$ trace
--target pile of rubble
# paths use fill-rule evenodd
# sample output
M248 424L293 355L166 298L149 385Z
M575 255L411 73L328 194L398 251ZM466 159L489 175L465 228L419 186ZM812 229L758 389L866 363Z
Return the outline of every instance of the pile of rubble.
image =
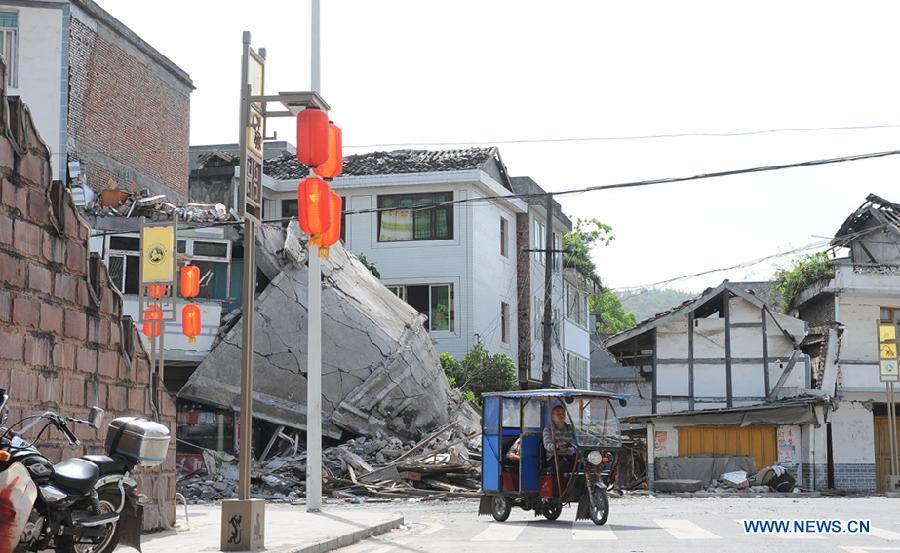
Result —
M152 221L170 220L177 215L179 221L186 222L206 223L211 222L222 222L239 219L236 213L228 211L224 205L220 203L211 204L189 203L185 206L178 206L167 201L166 195L152 195L148 189L144 189L129 191L116 188L109 188L104 190L99 194L86 201L84 208L87 214L101 216L137 217L143 216Z
M419 497L424 498L473 497L480 488L480 434L467 434L457 422L450 422L417 442L406 442L377 430L371 437L359 437L323 451L323 492L334 497L362 502L364 497L387 498ZM251 480L253 496L278 501L293 501L305 496L306 453L289 446L281 455L254 463ZM189 502L203 502L235 497L238 477L237 461L234 457L214 452L204 452L205 468L178 477L177 489Z

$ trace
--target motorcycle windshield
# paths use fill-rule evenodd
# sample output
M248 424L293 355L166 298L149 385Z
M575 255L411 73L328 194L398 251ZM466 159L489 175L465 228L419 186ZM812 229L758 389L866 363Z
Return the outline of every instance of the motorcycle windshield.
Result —
M573 402L566 406L574 432L577 445L584 447L618 447L622 444L618 420L611 402L605 398L576 398Z

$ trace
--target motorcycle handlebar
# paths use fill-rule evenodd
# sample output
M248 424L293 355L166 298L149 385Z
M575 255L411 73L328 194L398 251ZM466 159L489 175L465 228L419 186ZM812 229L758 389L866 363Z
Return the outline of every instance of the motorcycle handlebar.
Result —
M80 445L80 441L77 437L69 428L65 421L61 419L57 418L54 421L55 426L66 436L71 445Z

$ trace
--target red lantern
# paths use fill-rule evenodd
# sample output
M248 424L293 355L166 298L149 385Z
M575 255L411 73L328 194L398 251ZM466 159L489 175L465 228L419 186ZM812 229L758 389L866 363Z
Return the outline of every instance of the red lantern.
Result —
M324 163L329 158L329 124L327 112L314 108L306 108L297 115L297 159L303 164L310 167L315 167Z
M337 177L342 172L342 136L341 129L335 125L330 123L329 126L329 154L328 158L325 162L314 169L315 173L324 178L329 179Z
M149 338L160 336L161 324L158 320L162 319L163 314L158 304L150 304L146 309L144 315L145 322L143 324L143 334Z
M162 296L166 295L167 291L167 286L158 284L152 284L147 286L147 294L151 297L157 300L161 299Z
M331 223L329 194L330 190L326 182L317 178L311 177L301 181L298 187L298 216L299 224L304 233L312 237L324 233L329 227Z
M200 333L201 327L201 315L199 307L194 303L189 303L182 309L182 330L184 335L188 337L189 343L193 344Z
M184 298L191 298L196 297L199 293L200 283L200 271L198 267L194 265L187 265L182 267L180 273L180 285L181 293Z
M328 229L321 234L319 241L320 247L327 248L335 243L340 239L341 231L341 222L342 198L331 190L329 196L330 219L331 223Z

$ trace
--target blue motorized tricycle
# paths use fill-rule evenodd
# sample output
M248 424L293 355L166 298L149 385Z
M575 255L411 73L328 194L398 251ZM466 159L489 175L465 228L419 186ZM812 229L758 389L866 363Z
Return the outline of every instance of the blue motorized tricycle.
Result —
M478 515L492 515L496 521L503 522L508 518L514 505L556 521L566 503L577 503L576 521L590 519L597 525L605 525L609 512L608 488L622 443L618 420L611 401L617 401L624 407L627 397L604 392L572 389L540 389L490 393L483 394L482 494Z

